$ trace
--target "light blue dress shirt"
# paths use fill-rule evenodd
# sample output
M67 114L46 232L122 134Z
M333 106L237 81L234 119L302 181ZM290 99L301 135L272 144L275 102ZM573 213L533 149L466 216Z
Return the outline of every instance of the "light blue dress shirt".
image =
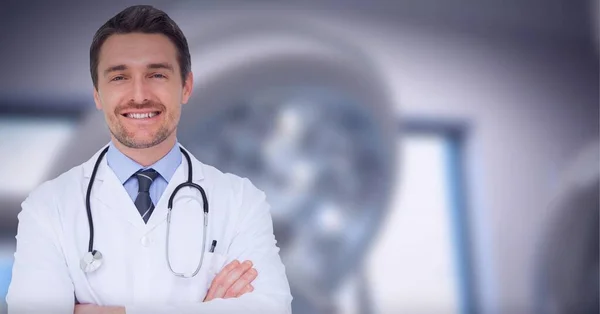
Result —
M106 157L108 165L112 169L131 198L133 202L138 193L138 179L134 175L137 171L151 168L157 171L159 174L150 186L149 194L155 207L182 160L182 155L180 151L178 143L162 158L152 165L147 167L142 166L124 154L115 147L111 141Z

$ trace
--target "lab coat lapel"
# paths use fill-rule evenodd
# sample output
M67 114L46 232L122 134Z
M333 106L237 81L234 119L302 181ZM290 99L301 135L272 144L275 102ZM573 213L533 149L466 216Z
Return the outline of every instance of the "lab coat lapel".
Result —
M125 189L113 171L108 165L106 159L105 155L100 164L93 184L93 188L91 194L91 204L92 214L100 210L106 210L118 217L127 221L137 228L143 230L145 225L136 207ZM95 163L99 155L100 149L84 166L84 173L86 189Z
M109 166L105 165L103 168L103 177L101 182L98 182L99 186L96 194L96 199L105 205L105 207L116 215L128 221L135 227L139 229L146 228L139 212L135 206L134 203L122 184Z

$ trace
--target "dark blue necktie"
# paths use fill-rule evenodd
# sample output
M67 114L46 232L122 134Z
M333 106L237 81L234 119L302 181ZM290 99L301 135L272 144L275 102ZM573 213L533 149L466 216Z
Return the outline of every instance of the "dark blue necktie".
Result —
M135 174L138 180L139 188L137 196L134 203L143 219L146 224L152 213L154 209L154 205L151 199L149 192L150 187L155 178L159 175L154 169L148 169L146 170L140 171Z

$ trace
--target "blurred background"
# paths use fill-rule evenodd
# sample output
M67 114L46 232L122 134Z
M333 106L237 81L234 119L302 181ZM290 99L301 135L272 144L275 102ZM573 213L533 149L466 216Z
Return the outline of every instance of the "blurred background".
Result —
M294 313L598 313L598 260L599 16L597 2L558 0L503 0L479 1L451 0L341 1L166 1L145 1L167 12L179 24L189 41L196 85L192 100L184 108L178 139L203 162L248 178L266 192L272 207L275 231L292 289ZM10 280L18 213L26 195L42 182L83 162L110 139L103 118L94 108L89 67L89 47L94 33L104 22L134 1L8 1L0 5L0 146L0 290L3 300Z

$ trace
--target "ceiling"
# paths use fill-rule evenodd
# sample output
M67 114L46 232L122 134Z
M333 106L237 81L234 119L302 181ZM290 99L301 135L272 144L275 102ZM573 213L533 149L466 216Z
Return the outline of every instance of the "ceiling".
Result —
M46 1L24 1L8 0L0 4L0 63L5 75L0 76L0 109L47 107L57 110L75 107L88 102L93 88L89 76L89 44L96 29L109 18L128 5L136 4L132 0L120 1L52 1L52 6ZM452 0L362 1L287 1L167 1L151 0L146 2L167 11L187 5L198 10L254 10L264 8L298 8L329 13L333 15L345 14L379 22L394 27L410 24L433 29L448 29L485 36L514 38L519 40L538 39L547 39L558 45L591 45L593 17L589 1L549 0L505 0L483 1Z

